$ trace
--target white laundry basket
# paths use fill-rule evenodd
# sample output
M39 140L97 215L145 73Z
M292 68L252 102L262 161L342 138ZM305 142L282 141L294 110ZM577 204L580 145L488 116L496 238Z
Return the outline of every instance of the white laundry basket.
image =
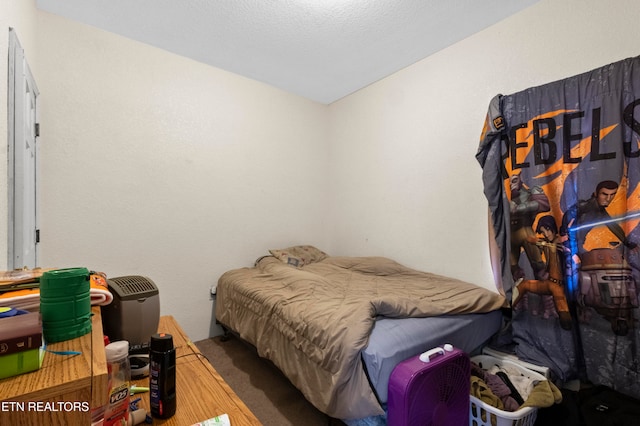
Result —
M537 407L525 407L513 412L504 411L490 405L470 395L470 426L533 426L537 417ZM493 366L506 367L517 370L524 376L530 379L542 381L546 380L545 376L524 367L516 361L496 358L488 355L478 355L471 358L471 361L486 370Z

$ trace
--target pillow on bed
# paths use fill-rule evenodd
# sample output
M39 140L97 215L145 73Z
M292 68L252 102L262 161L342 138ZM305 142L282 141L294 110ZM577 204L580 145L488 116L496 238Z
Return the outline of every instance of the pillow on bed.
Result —
M283 262L298 268L311 263L320 261L329 256L327 254L313 246L307 245L302 245L298 246L295 246L283 249L273 249L269 251L272 255Z

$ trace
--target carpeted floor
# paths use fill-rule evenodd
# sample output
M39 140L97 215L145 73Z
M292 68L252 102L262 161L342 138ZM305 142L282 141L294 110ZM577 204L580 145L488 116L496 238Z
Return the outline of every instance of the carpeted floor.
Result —
M346 426L343 422L328 417L313 407L273 364L259 357L254 348L234 337L224 341L218 336L213 338L202 340L195 343L202 353L260 421L265 426ZM584 426L591 423L582 421L581 408L576 399L578 394L563 390L563 403L549 408L539 410L535 425L564 425ZM640 406L636 401L633 410L624 410L622 414L632 413L633 419L627 422L623 421L615 424L625 425L636 425ZM608 415L594 411L590 417Z
M268 361L259 357L253 348L235 337L224 341L219 336L195 342L195 344L212 365L260 421L266 426L336 426L345 424L337 420L331 419L311 405L304 397L275 366Z

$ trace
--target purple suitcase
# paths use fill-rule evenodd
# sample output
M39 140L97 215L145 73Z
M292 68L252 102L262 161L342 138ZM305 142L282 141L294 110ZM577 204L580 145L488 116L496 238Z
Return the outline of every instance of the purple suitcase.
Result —
M391 373L388 388L387 426L469 426L470 390L470 360L468 354L448 344L442 347L438 347L400 362Z

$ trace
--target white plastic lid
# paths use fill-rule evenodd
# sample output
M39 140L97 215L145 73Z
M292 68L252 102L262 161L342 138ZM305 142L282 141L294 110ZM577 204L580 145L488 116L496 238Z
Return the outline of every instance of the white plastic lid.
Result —
M129 341L119 341L113 342L105 346L106 356L107 362L114 362L124 358L128 357L129 347Z

